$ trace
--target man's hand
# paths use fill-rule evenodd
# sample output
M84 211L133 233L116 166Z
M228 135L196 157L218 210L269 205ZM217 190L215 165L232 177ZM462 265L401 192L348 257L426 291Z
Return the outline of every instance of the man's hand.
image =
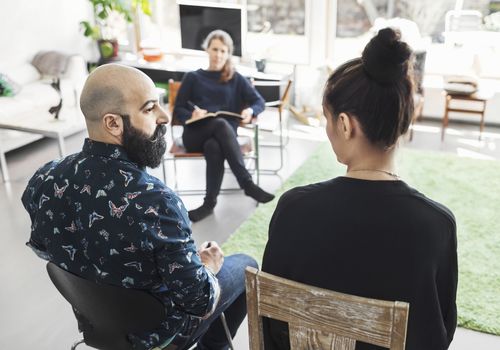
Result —
M198 253L202 262L205 266L207 268L215 275L219 272L222 266L224 259L224 255L221 249L215 241L208 241L210 242L205 242L199 247Z
M242 118L242 123L243 123L247 124L251 122L253 115L253 109L251 108L245 108L241 113Z
M203 109L194 109L191 116L191 119L195 119L193 120L199 119L203 117L207 114L207 110Z

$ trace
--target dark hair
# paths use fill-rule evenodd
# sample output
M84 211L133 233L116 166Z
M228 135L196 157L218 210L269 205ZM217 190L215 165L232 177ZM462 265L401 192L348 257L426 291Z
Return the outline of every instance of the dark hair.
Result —
M409 46L400 40L401 36L399 31L390 28L386 28L379 31L377 35L366 45L361 57L348 61L336 69L329 78L326 84L323 97L323 106L336 119L343 112L357 119L366 137L374 144L389 148L395 144L400 136L408 130L414 112L413 93L413 83L410 70L410 59L412 52Z
M234 67L231 59L234 48L233 40L230 35L226 32L222 30L215 30L210 32L203 42L202 46L205 50L209 47L212 40L217 39L221 41L224 45L228 47L229 56L222 69L221 74L220 81L225 83L229 81L233 77L234 73Z

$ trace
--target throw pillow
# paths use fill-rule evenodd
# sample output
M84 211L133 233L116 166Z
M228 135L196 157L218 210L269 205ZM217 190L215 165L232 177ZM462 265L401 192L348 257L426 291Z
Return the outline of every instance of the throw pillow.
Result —
M20 86L9 78L7 75L0 73L0 96L13 96L19 92L20 88Z

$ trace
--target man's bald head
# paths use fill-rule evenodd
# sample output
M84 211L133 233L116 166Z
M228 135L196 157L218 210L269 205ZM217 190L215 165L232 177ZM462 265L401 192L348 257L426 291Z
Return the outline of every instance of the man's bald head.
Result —
M80 99L80 107L88 123L93 124L100 121L103 116L109 113L116 114L127 114L126 105L128 99L133 91L133 87L149 79L145 74L134 68L116 64L109 64L98 67L90 74L85 83Z

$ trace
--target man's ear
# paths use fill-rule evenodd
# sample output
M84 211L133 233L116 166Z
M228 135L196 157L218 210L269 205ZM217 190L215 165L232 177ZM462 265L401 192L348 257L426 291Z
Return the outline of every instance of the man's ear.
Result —
M117 114L113 114L109 113L103 116L103 126L104 130L114 136L121 136L123 133L123 120L121 116Z
M352 117L347 114L348 113L343 113L343 112L339 114L338 121L338 125L339 131L346 141L350 139L354 136L355 126L354 124L355 122Z

